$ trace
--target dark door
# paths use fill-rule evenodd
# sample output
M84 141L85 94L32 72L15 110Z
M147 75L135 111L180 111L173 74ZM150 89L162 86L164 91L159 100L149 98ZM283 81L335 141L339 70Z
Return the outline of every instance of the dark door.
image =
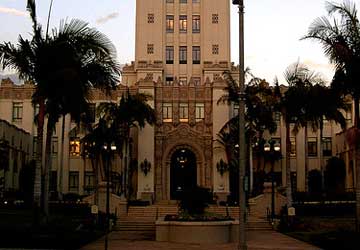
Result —
M187 149L178 149L173 155L171 159L170 178L170 193L171 199L179 199L181 195L184 191L192 188L196 186L197 182L196 159L194 153Z

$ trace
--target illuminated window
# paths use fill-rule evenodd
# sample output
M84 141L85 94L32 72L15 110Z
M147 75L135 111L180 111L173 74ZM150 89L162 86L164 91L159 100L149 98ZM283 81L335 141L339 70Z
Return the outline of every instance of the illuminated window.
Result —
M179 114L180 122L188 122L188 104L186 103L180 103L179 108Z
M219 54L219 45L218 44L214 44L213 46L212 44L212 54L217 55Z
M174 47L172 46L166 46L166 64L173 64L174 58Z
M187 77L179 77L179 85L182 86L186 86L187 84Z
M185 15L180 15L179 19L180 31L182 33L186 33L187 31L187 16Z
M200 16L198 15L193 15L192 20L192 32L195 33L200 33Z
M291 145L290 154L291 157L296 157L296 137L290 137L290 141Z
M212 23L214 24L218 24L219 19L218 14L212 14Z
M167 15L166 18L166 32L169 33L173 33L174 31L174 16L172 15Z
M313 137L309 137L311 138L308 138L308 156L314 157L317 156L317 138Z
M185 46L180 46L179 51L179 63L182 64L186 64L187 62L187 47Z
M154 44L147 44L147 54L154 54Z
M73 156L80 156L80 139L78 138L71 138L70 141L70 155Z
M20 122L22 121L23 111L23 103L15 102L13 104L13 113L12 111L13 116L12 119L13 117L13 122Z
M163 122L172 122L172 103L163 103Z
M200 46L193 46L192 49L192 56L193 64L200 64L200 59L201 61L200 55L201 57L200 50Z
M153 13L149 13L148 16L148 23L154 23L154 14Z
M196 121L200 121L204 119L204 103L196 103L195 110L195 115Z
M79 186L79 172L77 171L70 171L69 174L69 191L72 192L78 192Z

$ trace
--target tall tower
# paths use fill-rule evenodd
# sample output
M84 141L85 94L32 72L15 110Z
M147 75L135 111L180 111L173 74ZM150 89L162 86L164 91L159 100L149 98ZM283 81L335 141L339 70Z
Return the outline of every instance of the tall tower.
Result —
M220 129L230 117L229 108L225 105L218 105L217 101L222 94L225 84L222 78L223 71L231 71L230 54L230 0L136 0L136 37L135 62L124 68L123 83L136 86L143 92L148 92L154 96L153 104L156 110L157 116L156 125L152 127L147 127L139 133L138 152L138 158L139 162L146 160L151 162L152 167L148 175L138 174L138 198L145 198L150 196L156 200L165 200L176 199L181 192L196 185L210 188L220 195L226 196L228 192L228 179L226 175L220 176L216 170L216 163L221 159L226 159L223 150L219 150L214 142Z

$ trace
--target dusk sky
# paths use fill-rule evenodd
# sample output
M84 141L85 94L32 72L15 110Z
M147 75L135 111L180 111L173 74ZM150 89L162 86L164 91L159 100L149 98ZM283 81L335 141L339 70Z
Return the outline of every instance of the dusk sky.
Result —
M301 37L306 34L308 28L315 18L326 15L325 1L321 0L245 0L245 66L250 67L254 75L272 82L275 76L279 77L280 83L284 83L283 73L288 65L299 60L306 64L312 69L322 73L328 81L332 79L332 68L327 59L323 55L321 45L314 41L299 41ZM58 27L61 19L70 19L75 18L82 19L108 36L116 46L118 54L118 61L123 64L134 60L135 34L135 0L54 0L53 10L51 20L51 27ZM0 0L0 42L8 41L16 42L19 34L28 37L31 31L31 23L26 11L26 0ZM238 62L238 15L236 6L231 6L231 61ZM50 0L36 0L39 21L45 26ZM356 6L360 8L360 0L355 0ZM338 0L334 2L343 2Z

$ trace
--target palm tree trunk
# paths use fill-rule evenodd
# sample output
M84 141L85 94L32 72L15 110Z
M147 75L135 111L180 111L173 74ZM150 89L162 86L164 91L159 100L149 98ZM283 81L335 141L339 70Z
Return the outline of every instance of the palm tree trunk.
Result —
M305 192L308 192L308 171L309 165L308 148L308 130L307 123L304 128L304 141L305 163Z
M53 125L52 120L50 115L48 119L46 135L45 157L44 176L44 186L43 201L44 211L46 218L49 214L49 182L52 164L51 146L53 130Z
M35 205L34 211L38 212L40 208L41 194L41 187L42 165L42 160L43 138L43 131L44 123L45 111L45 107L44 100L40 100L39 103L39 112L38 116L37 133L36 157L35 175L34 180L34 194L33 199L34 207ZM39 217L36 214L34 218L35 218Z
M290 156L291 149L290 132L290 125L287 121L286 124L286 190L287 206L288 208L292 207L292 194L291 179L291 175Z
M59 168L59 180L58 187L59 197L62 201L62 193L63 189L62 185L63 181L63 163L64 149L64 145L65 123L66 117L67 116L63 115L62 123L61 140L61 150L59 154L58 154L60 158Z
M323 141L322 143L323 137L323 119L320 119L320 125L319 123L320 131L320 150L319 154L321 177L321 189L323 193L325 190L325 171L323 163Z
M360 147L359 142L355 144L356 174L356 191L355 189L356 197L356 229L358 233L360 230ZM355 105L354 112L354 124L357 131L358 132L360 128L359 119L359 97L354 97L354 107Z

